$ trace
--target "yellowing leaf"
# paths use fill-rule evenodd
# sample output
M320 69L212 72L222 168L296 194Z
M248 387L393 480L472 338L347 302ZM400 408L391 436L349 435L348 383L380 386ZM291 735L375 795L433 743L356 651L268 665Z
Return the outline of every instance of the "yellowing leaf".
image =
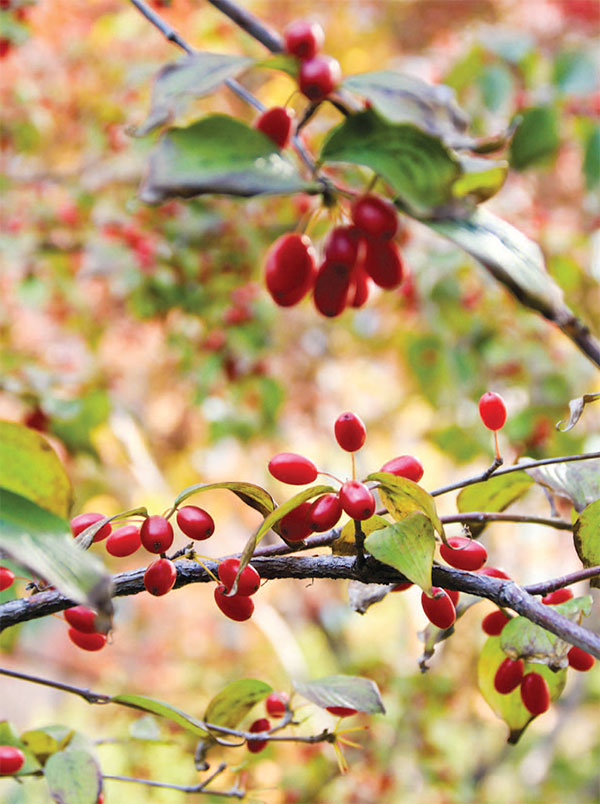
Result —
M402 520L370 534L365 541L365 549L378 560L393 567L429 594L432 586L432 567L435 548L435 537L432 523L426 515L420 512L413 512Z
M443 527L436 510L434 498L418 485L411 480L388 473L377 472L369 475L366 479L377 482L381 499L390 514L396 521L400 521L413 511L420 511L428 516L436 531L443 537L444 533Z

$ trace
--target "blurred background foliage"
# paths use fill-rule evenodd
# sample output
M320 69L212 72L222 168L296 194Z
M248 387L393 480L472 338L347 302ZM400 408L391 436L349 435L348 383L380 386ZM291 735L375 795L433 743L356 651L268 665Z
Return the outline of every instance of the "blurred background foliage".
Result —
M494 452L477 416L477 399L488 388L504 395L511 413L501 441L506 461L599 449L598 412L591 405L575 429L563 435L553 425L566 416L568 400L593 389L598 373L558 329L522 308L471 259L415 222L405 219L402 250L410 273L398 291L375 294L366 307L331 322L320 317L309 301L285 311L275 307L262 286L263 257L268 245L319 203L307 197L243 201L212 198L148 208L135 197L152 139L133 140L127 132L146 117L153 74L179 54L124 0L44 0L34 6L14 0L2 6L1 104L3 157L0 298L0 415L48 432L66 465L75 486L75 509L111 513L142 504L157 512L189 483L243 478L264 485L281 501L284 488L267 477L266 462L276 450L302 451L330 471L348 474L347 460L334 446L331 425L340 411L351 408L365 420L370 434L359 467L367 473L398 453L416 453L425 465L424 486L432 488L484 467ZM240 627L215 615L211 588L188 587L163 599L120 599L114 644L100 655L80 655L56 620L28 624L3 636L8 663L101 690L143 691L195 713L228 680L249 675L286 689L290 677L340 672L369 675L381 686L389 714L370 719L363 750L350 752L351 773L341 778L327 748L273 746L255 757L238 752L258 801L274 802L540 803L587 804L597 799L599 673L569 680L563 699L513 749L504 746L505 732L476 691L475 667L486 603L473 608L437 656L428 675L418 674L418 630L424 626L414 591L389 597L362 617L347 610L345 584L281 582L268 584L252 621ZM391 68L454 87L478 134L500 133L518 114L523 120L508 153L514 171L489 207L539 242L570 307L598 333L600 302L600 199L600 101L596 44L600 15L596 0L432 0L316 2L244 2L277 31L303 15L319 20L326 31L326 50L339 59L346 74ZM569 536L537 527L496 524L484 536L491 558L524 584L579 568ZM71 724L96 738L125 737L134 718L3 680L4 711L22 730L54 721ZM97 747L105 771L193 783L188 743L162 726L163 743L109 744ZM192 0L155 3L197 49L263 56L263 48L206 3ZM205 548L214 556L238 551L258 518L221 491L205 499L217 522L217 534ZM287 75L255 69L242 80L267 105L284 104L295 87ZM254 113L225 89L189 105L188 118L217 110L252 121ZM181 801L178 793L107 783L106 802ZM0 794L10 804L40 801L36 785L4 782ZM327 108L307 128L307 143L316 147L339 114ZM517 510L547 512L546 499L534 488ZM331 226L324 211L310 232L317 238ZM136 566L135 557L114 564L113 571ZM442 513L454 513L453 502L443 497ZM306 728L323 726L319 715Z

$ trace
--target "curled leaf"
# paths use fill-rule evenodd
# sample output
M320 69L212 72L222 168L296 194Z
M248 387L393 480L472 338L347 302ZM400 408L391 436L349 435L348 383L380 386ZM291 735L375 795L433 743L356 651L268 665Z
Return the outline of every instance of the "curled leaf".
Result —
M556 424L556 429L561 432L566 432L572 429L578 422L583 412L585 405L600 399L600 393L592 393L590 394L584 394L583 396L570 400L569 405L570 414L567 424L563 419Z

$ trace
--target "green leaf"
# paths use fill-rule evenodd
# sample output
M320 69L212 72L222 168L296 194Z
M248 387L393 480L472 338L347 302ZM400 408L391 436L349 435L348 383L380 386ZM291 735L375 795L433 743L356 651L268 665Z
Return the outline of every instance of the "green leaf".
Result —
M564 93L574 95L586 95L594 92L598 84L598 70L595 62L589 53L581 50L575 51L564 51L559 54L554 63L553 81Z
M286 73L295 80L298 78L300 63L298 58L292 55L284 53L277 53L255 63L254 67L261 68L272 69L282 71Z
M428 517L436 531L443 537L444 532L443 527L436 510L434 498L421 487L407 478L399 477L389 473L376 472L369 475L366 479L377 482L381 499L391 516L397 521L401 521L410 513L414 511L420 511Z
M243 719L257 703L267 698L272 691L272 687L262 681L253 679L240 679L229 684L211 700L207 707L204 717L206 723L235 729Z
M224 115L210 115L185 128L174 128L164 134L150 155L148 173L140 191L141 199L148 203L159 203L173 197L191 197L206 193L225 194L246 197L264 194L279 194L317 191L316 184L303 179L292 162L278 150L275 144L261 132L232 117Z
M488 480L465 487L459 493L457 499L457 508L459 512L499 512L503 511L527 492L533 483L532 479L523 472L516 472L503 475L491 476ZM473 535L479 535L487 525L483 523L479 525L470 523L469 527Z
M530 469L526 472L538 483L549 488L561 496L571 500L576 511L580 513L588 506L600 498L600 459L595 458L574 462L557 463Z
M182 112L189 99L202 97L212 92L228 79L236 76L255 62L252 58L236 56L222 53L197 52L178 61L164 66L157 75L154 82L150 112L147 120L133 132L137 136L143 136L160 126L171 122L177 114Z
M58 516L67 517L72 503L72 491L70 482L63 465L49 442L38 432L20 424L0 420L0 487L16 493Z
M46 412L50 415L50 430L57 436L72 450L79 450L96 456L96 449L94 445L92 436L95 429L107 421L110 410L110 402L107 392L103 389L99 388L91 391L80 398L71 400L54 399L48 399L45 405Z
M496 715L505 721L510 731L508 743L514 744L518 741L527 726L534 718L523 705L520 694L520 687L506 695L498 693L494 687L494 678L499 666L506 656L500 645L500 637L494 636L488 638L484 644L478 662L478 682L481 693ZM532 668L525 664L525 672L533 670L544 677L549 687L551 700L556 700L560 695L566 682L566 670L554 672L544 665L537 664Z
M174 502L174 506L178 507L191 496L197 493L218 489L227 489L231 491L247 505L256 510L264 517L268 516L275 508L275 503L272 497L266 490L259 486L251 483L241 482L219 482L208 484L196 484L186 488L179 494Z
M403 574L407 579L416 584L429 594L432 586L432 568L436 542L432 523L426 515L420 512L413 512L400 521L369 534L365 542L365 549L379 561L393 567Z
M48 760L44 769L44 774L53 800L60 804L96 804L97 800L102 788L102 776L101 771L95 759L89 752L81 750L67 750L53 754Z
M110 699L113 703L122 704L163 717L185 729L187 731L198 736L203 737L207 737L207 731L203 722L197 719L177 708L161 701L146 696L131 694L124 694L115 696Z
M22 768L15 775L20 776L33 773L40 770L40 764L33 753L26 744L17 734L9 722L5 720L0 721L0 745L9 745L20 749L25 754L25 762Z
M91 606L110 622L112 607L110 595L111 576L96 557L83 551L74 543L68 522L27 499L4 489L0 489L0 548L20 565L40 576L73 601Z
M520 171L539 164L549 162L556 154L560 145L559 124L559 118L557 110L552 106L538 106L526 110L520 113L522 120L513 137L510 147L510 161L513 168Z
M585 178L586 188L590 191L594 189L600 182L600 125L595 125L590 132L587 138L583 163L583 171Z
M585 568L600 565L600 499L586 507L575 521L573 534L575 549ZM600 576L590 579L590 586L600 589Z
M461 173L459 161L438 138L421 130L412 124L388 122L372 108L348 117L327 136L318 161L327 163L342 162L363 165L381 175L391 186L398 199L416 215L427 215L452 200L452 186Z
M463 173L455 182L453 186L453 196L458 199L470 197L478 202L486 200L496 194L504 184L508 171L508 163L504 161L496 161L468 155L460 155L459 162Z
M385 713L383 702L377 685L374 681L362 677L346 675L335 675L308 682L294 682L293 686L297 692L321 708L326 708L330 706L338 706L356 709L357 711L370 714Z
M58 751L64 750L69 744L75 734L75 730L70 730L63 726L50 726L42 728L28 731L21 734L21 740L43 765L50 756Z
M86 550L92 545L94 536L108 523L126 519L136 516L141 516L148 517L148 512L146 507L140 507L113 515L109 517L105 517L89 526L85 529L75 538L74 543L83 549Z
M595 401L600 400L600 393L592 393L590 394L584 394L583 396L570 400L569 407L570 415L567 423L561 420L556 424L556 429L562 432L566 432L572 429L578 422L583 412L585 405Z
M498 111L508 99L513 89L513 79L512 74L506 65L499 63L487 66L483 69L478 78L478 82L481 90L484 103L487 108L492 111Z
M339 537L333 542L331 547L333 555L356 555L355 527L354 520L349 520L343 527ZM377 515L374 515L368 519L361 522L361 528L364 535L366 536L376 530L387 527L390 523L382 517Z

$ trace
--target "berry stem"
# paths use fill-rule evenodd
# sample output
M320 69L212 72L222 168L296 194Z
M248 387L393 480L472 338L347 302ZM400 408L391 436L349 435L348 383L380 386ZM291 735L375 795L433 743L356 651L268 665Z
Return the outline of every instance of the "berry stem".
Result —
M319 471L318 474L322 476L326 476L331 478L342 485L343 485L343 483L339 478L332 474L328 472L323 471Z
M499 465L503 462L501 457L500 455L498 437L498 431L494 429L495 452L496 450L496 461L494 462L499 461Z
M353 452L351 453L352 469L352 480L356 480L356 470L355 453Z

